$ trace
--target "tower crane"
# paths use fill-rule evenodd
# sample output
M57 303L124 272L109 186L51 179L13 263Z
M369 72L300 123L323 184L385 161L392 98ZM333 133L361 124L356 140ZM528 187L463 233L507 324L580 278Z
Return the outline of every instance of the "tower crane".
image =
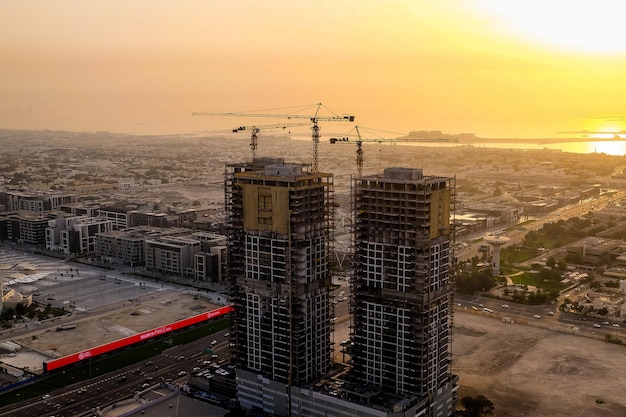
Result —
M315 110L313 114L287 113L255 113L251 112L229 113L199 112L192 113L193 115L200 116L238 117L254 117L273 118L300 119L308 119L312 125L313 157L312 168L313 172L318 172L318 151L320 135L319 133L320 129L318 123L320 121L349 122L353 122L355 117L351 115L346 115L340 116L336 115L330 116L320 116L319 113L322 103L318 103L307 107L315 106ZM300 111L301 109L306 106L300 106Z
M280 128L284 129L290 127L306 126L310 123L284 123L280 124L255 125L247 126L240 126L234 129L233 128L233 133L238 133L236 132L247 130L251 131L251 139L250 144L252 155L253 161L256 157L256 152L258 140L258 135L262 129L267 129Z
M458 139L452 138L413 138L409 137L391 138L362 138L359 129L359 125L352 128L356 131L357 139L353 139L349 137L330 138L330 143L333 144L341 143L348 144L356 144L357 146L356 154L357 176L362 177L363 159L362 142L383 143L459 143Z

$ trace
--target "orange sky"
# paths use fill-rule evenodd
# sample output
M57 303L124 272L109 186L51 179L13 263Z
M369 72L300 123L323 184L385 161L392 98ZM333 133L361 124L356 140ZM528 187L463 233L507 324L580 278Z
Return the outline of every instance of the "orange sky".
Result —
M191 116L194 111L223 112L261 110L320 102L338 114L354 114L358 125L400 133L412 130L442 130L449 133L472 132L484 137L553 137L566 130L626 130L626 25L620 20L626 7L621 0L570 1L552 0L384 0L263 0L105 0L3 0L0 16L0 128L127 132L132 133L179 133L226 128L247 124L246 120ZM351 126L321 124L323 132L350 130Z

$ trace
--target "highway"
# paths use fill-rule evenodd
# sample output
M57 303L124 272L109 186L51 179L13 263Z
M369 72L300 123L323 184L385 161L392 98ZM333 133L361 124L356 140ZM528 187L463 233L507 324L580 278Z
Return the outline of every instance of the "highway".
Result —
M227 361L230 357L229 345L230 339L225 336L226 331L221 331L188 344L176 346L160 354L117 371L50 392L46 396L11 405L0 409L0 417L78 416L84 416L97 409L130 397L136 393L148 390L159 384L161 380L172 380L172 383L183 383L195 367L207 368L206 364ZM203 350L210 346L214 354L203 353ZM217 343L211 344L214 339Z
M606 322L601 319L590 318L571 313L561 312L557 309L558 303L534 306L512 303L500 300L463 294L455 293L455 312L471 313L500 320L510 320L516 323L533 325L567 333L593 337L604 337L608 335L619 337L626 337L625 327L614 327L615 322ZM493 313L484 312L483 307L493 311Z

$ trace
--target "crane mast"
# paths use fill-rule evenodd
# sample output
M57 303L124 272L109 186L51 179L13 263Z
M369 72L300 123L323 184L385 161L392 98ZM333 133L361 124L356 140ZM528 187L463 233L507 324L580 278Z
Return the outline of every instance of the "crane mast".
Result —
M353 122L355 117L351 115L335 116L318 116L322 103L318 103L314 106L317 106L313 115L309 115L294 113L273 114L271 113L249 113L243 112L237 113L233 112L227 113L203 112L195 112L191 115L202 116L233 117L248 117L271 118L285 118L289 120L294 119L308 119L312 130L313 153L312 172L318 172L319 158L318 158L320 135L319 121L348 122ZM253 158L256 154L257 139L255 136L253 140L251 137L251 146L253 153Z
M251 149L252 157L253 161L257 156L256 152L258 145L258 135L262 129L267 129L280 128L284 129L290 127L305 126L310 123L283 123L281 124L252 125L250 126L240 126L234 129L233 128L233 133L238 133L236 132L247 130L251 131L250 147Z

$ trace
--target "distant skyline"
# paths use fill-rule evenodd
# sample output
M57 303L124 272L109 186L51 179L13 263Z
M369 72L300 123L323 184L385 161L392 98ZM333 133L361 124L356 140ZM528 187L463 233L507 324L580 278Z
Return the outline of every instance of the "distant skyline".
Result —
M139 134L169 134L233 128L251 120L192 116L192 112L235 112L281 108L321 102L336 114L351 113L359 125L392 132L407 133L412 130L440 130L451 134L472 132L481 137L564 137L563 131L618 131L626 129L626 26L622 21L624 5L620 0L573 1L551 0L451 0L329 1L245 0L229 2L209 0L147 1L5 0L0 15L0 129L103 131ZM322 124L322 133L350 131L352 125ZM252 123L271 123L269 119L256 119Z

